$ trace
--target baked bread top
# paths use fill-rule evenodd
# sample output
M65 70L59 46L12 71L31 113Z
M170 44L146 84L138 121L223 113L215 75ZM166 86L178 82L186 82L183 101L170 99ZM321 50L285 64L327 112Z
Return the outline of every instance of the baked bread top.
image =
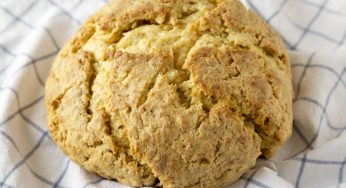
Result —
M292 114L292 92L290 67L284 46L278 34L256 15L247 9L237 0L113 0L88 19L61 51L54 62L46 84L46 95L45 100L48 111L48 126L52 137L70 158L88 170L133 186L154 185L158 183L166 187L219 187L233 182L255 164L257 157L261 154L267 158L272 157L291 134Z

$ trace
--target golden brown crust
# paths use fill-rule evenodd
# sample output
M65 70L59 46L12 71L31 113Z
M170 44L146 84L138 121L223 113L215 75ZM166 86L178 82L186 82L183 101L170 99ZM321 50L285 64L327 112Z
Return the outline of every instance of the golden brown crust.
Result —
M114 0L89 19L61 51L55 61L46 84L46 104L48 111L48 126L53 138L69 157L89 170L104 176L133 186L154 185L158 181L165 187L219 187L233 182L254 165L257 158L261 153L268 158L274 155L291 134L292 109L291 98L291 72L285 49L278 34L252 12L245 9L238 0L226 0L222 1L204 0Z
M221 103L216 105L207 113L203 111L202 105L194 105L189 108L185 108L179 101L179 97L176 91L176 86L169 84L168 76L159 76L145 103L137 110L131 112L129 126L129 135L134 145L133 150L137 157L145 161L152 170L155 176L159 177L160 183L166 187L219 187L237 179L251 166L255 164L256 158L259 154L260 140L254 131L244 126L243 122L232 112L227 104Z

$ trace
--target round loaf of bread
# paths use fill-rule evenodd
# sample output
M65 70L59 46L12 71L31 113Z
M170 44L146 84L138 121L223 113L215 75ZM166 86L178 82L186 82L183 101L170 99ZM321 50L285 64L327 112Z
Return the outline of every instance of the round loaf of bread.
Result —
M113 0L88 19L57 56L46 83L46 93L45 100L48 112L48 125L52 138L71 159L85 168L102 176L133 186L194 187L219 187L236 181L241 175L254 166L257 158L261 155L267 158L272 157L291 134L292 114L292 92L290 67L284 46L278 34L256 15L247 9L237 0Z

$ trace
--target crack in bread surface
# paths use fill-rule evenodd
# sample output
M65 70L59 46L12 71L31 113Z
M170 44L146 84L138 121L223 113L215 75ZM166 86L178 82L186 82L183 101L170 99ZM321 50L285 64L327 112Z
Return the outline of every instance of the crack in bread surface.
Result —
M158 182L165 187L193 187L204 186L208 187L223 186L236 180L253 165L261 150L264 157L271 157L290 135L291 107L289 102L291 86L279 86L290 84L290 70L285 50L279 38L265 23L243 7L237 0L213 1L204 0L164 1L144 1L115 1L106 6L88 20L71 41L66 45L55 62L46 88L49 126L52 136L69 156L87 169L108 178L113 178L133 186L154 185ZM69 80L80 80L81 85Z

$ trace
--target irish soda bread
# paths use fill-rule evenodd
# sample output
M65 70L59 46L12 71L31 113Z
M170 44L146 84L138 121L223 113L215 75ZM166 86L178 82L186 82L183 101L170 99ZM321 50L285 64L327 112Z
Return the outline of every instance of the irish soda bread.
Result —
M46 104L48 111L48 125L52 137L65 153L74 161L88 170L110 179L134 186L147 186L160 185L164 187L221 187L235 181L255 164L257 158L261 155L267 158L272 157L291 134L292 110L291 96L292 92L290 67L284 46L278 34L272 30L266 23L236 0L113 0L88 19L76 34L61 51L53 64L51 72L46 84Z

